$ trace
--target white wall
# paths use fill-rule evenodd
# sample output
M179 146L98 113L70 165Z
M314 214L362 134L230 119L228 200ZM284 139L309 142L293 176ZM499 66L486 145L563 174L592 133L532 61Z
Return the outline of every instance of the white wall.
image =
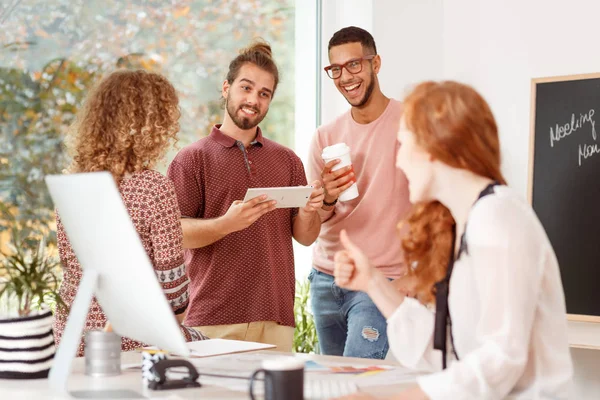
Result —
M373 27L370 31L375 39L378 52L382 59L382 66L379 74L379 78L382 91L389 97L401 99L415 82L441 78L443 73L443 50L442 29L443 17L442 0L388 1L374 0L373 19Z
M496 1L460 0L461 8L457 9L455 0L444 0L444 76L448 78L466 80L475 85L490 103L499 122L504 158L504 172L511 185L525 194L528 180L530 88L531 78L600 71L600 57L597 51L597 17L600 12L600 3L596 0L549 1L539 0L510 0ZM468 36L478 38L469 41Z
M530 81L535 77L600 72L600 56L597 41L600 30L597 19L600 14L600 0L547 1L539 0L371 0L371 14L359 11L372 17L370 24L383 61L380 77L382 89L388 96L401 98L408 85L427 79L452 79L471 84L485 96L492 108L500 129L503 157L503 171L510 184L526 196L528 176L530 103ZM600 351L572 348L575 369L576 399L600 399ZM570 322L570 342L577 346L600 346L600 324ZM335 115L338 109L323 102L323 116ZM324 20L324 32L327 23L334 23L339 30L339 20Z

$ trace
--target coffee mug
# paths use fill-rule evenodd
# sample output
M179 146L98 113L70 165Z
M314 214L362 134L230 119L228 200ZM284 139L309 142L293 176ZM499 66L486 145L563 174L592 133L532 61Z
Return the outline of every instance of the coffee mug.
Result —
M303 400L304 396L304 362L293 357L283 357L277 359L267 360L263 361L261 369L255 371L250 378L250 384L249 391L251 399L255 400L254 392L254 382L259 374L264 374L264 400Z
M121 337L113 332L107 332L99 330L93 330L85 333L85 374L94 377L104 377L117 375L121 374Z

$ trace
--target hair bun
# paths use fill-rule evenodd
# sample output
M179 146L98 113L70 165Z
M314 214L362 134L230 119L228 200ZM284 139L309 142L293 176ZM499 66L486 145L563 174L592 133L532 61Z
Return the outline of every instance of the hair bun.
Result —
M271 46L265 41L261 39L258 39L248 47L246 49L242 50L242 53L252 53L257 52L262 53L270 58L272 58L272 53Z

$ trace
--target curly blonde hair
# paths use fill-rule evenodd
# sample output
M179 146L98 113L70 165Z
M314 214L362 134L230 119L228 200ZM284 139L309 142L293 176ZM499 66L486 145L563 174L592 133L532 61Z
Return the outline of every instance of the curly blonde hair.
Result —
M469 86L451 81L444 82L424 82L417 86L405 99L403 118L408 129L414 133L417 143L436 159L452 167L468 170L477 175L505 184L506 182L501 172L501 156L497 125L489 106L482 96ZM410 267L407 274L416 277L416 286L415 291L418 299L425 304L434 302L434 284L445 278L449 258L453 253L452 241L455 222L449 210L438 201L416 203L405 221L400 223L399 229L407 222L409 230L402 240L402 245L407 263Z
M169 147L177 142L180 112L178 96L172 84L162 75L141 70L118 70L107 76L91 91L70 130L67 142L67 148L72 158L68 172L84 172L107 171L111 172L116 181L120 182L126 173L133 173L152 168L156 163L164 157Z

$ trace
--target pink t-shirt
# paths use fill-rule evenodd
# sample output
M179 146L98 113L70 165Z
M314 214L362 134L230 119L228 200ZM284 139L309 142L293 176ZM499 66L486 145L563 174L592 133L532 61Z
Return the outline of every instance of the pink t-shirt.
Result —
M395 166L398 147L397 135L402 108L402 103L390 98L390 102L380 117L368 124L360 124L354 121L349 110L331 122L318 128L311 143L308 165L309 180L320 179L321 173L324 163L321 156L323 148L343 141L350 147L352 160L360 197L344 202L338 201L332 212L320 212L323 222L319 237L313 249L313 264L316 269L329 274L333 273L333 258L336 252L343 249L338 238L341 230L345 228L354 243L358 244L374 265L390 278L398 278L404 271L404 260L397 225L405 216L411 207L408 195L408 183L403 172Z

